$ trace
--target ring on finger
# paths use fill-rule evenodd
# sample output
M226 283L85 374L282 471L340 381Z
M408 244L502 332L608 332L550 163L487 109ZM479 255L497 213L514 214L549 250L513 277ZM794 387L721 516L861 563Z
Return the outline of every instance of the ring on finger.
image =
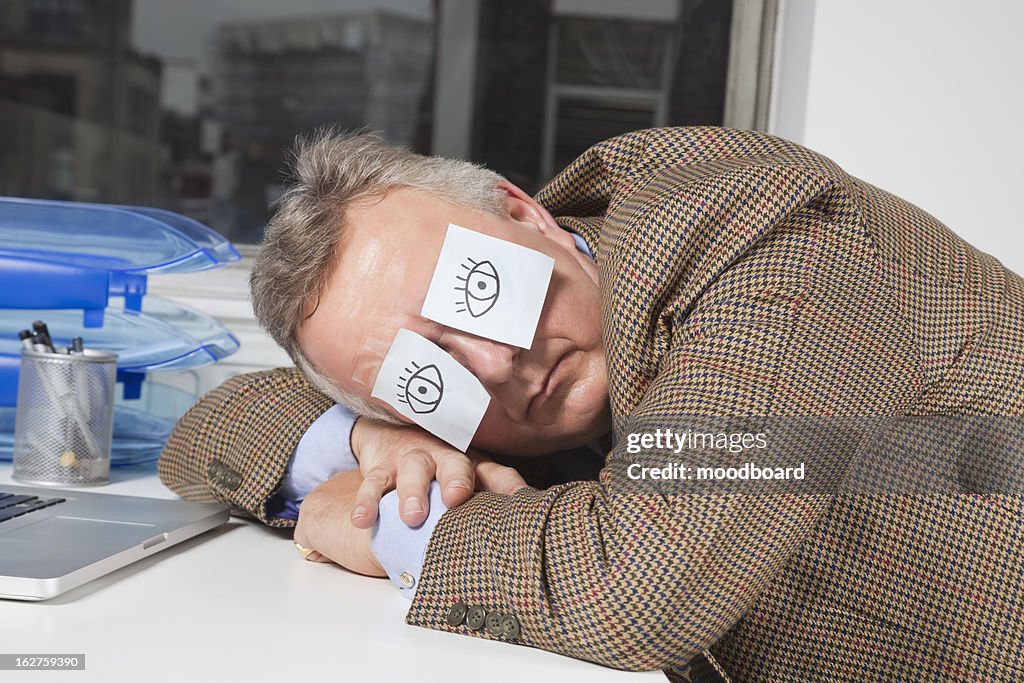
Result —
M307 548L298 543L293 541L295 547L300 556L304 559L308 559L309 557L315 550L311 548Z

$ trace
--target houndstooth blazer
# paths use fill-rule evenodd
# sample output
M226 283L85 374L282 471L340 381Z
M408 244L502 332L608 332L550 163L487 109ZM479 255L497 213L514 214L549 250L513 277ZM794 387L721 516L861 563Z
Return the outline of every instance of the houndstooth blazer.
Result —
M1024 414L1024 282L914 206L845 173L829 159L771 135L717 128L650 129L613 138L588 150L536 195L563 227L582 235L597 256L603 302L602 318L613 416L718 415L888 416ZM516 642L620 668L640 670L683 666L701 654L734 681L1024 680L1024 507L1019 496L950 491L918 495L748 495L710 492L672 496L609 491L607 471L629 460L621 439L608 455L601 480L565 483L545 490L524 489L513 496L482 493L444 515L432 535L408 624L488 638L508 637L451 617L454 605L476 606L518 619ZM201 400L178 424L158 465L163 482L186 497L220 500L276 526L291 524L264 510L304 429L331 404L294 370L277 370L233 379Z

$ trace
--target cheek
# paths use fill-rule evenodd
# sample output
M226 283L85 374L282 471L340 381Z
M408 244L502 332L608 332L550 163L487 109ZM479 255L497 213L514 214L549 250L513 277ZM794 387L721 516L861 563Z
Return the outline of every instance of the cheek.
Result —
M583 371L583 375L566 398L566 416L575 416L578 421L577 427L588 428L593 420L600 420L609 402L607 369L602 355L592 351L588 356L589 364Z
M563 333L564 337L574 340L579 348L589 350L598 348L601 344L601 307L600 296L596 289L577 282L574 289L565 293L558 302L553 314L553 321Z
M554 277L548 291L542 315L542 325L550 330L560 330L568 334L563 335L574 339L586 334L588 337L592 327L600 327L600 302L599 293L595 285L585 279L585 275L580 272L572 272L568 274L559 273Z

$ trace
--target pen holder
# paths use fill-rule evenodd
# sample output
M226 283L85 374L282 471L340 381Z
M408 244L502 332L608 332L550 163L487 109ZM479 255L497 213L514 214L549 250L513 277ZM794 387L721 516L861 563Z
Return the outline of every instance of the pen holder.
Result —
M41 485L78 486L100 485L109 481L117 354L92 350L70 355L23 350L21 355L16 412L12 478L21 481Z

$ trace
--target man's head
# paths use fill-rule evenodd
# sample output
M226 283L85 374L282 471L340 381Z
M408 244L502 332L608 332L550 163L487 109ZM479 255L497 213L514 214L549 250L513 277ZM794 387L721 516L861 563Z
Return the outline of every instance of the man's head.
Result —
M324 134L297 147L293 180L270 223L251 278L254 309L261 322L319 388L360 414L396 422L406 421L384 403L369 397L376 374L400 327L430 339L478 377L493 398L472 444L501 453L535 454L578 445L608 430L608 382L602 347L597 270L543 207L495 173L466 162L417 155L370 136ZM419 315L449 222L547 254L556 261L551 283L531 349L522 349L479 337L431 321Z

